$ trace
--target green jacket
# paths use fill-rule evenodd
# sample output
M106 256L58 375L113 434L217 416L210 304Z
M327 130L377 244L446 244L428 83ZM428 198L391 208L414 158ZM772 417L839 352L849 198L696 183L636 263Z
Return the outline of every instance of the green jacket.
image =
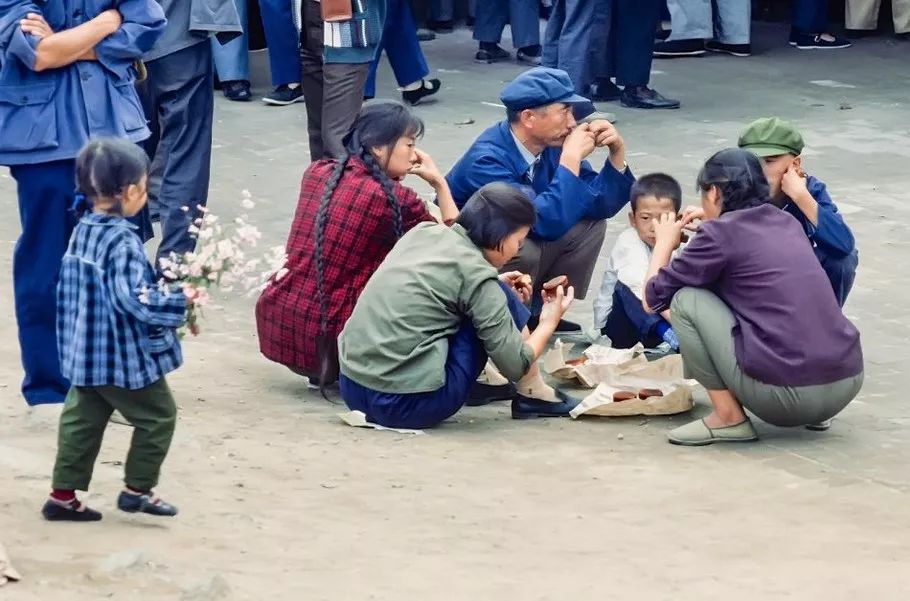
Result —
M459 224L448 226L432 223L418 225L401 238L368 282L339 338L339 354L341 373L363 386L380 392L406 394L434 391L445 385L445 365L448 353L448 340L461 326L465 319L470 319L488 355L507 378L515 382L526 373L534 360L533 350L524 343L508 309L505 294L498 282L498 273Z

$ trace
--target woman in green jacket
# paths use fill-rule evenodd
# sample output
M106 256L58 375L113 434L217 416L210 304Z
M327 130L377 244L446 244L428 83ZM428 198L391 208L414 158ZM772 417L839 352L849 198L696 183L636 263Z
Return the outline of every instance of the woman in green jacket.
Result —
M544 293L544 306L538 327L530 334L525 326L530 315L523 303L529 300L532 287L527 275L514 272L498 275L498 270L516 254L536 218L534 207L524 193L506 184L494 183L483 187L467 202L453 226L429 223L418 225L402 237L366 285L339 338L340 382L341 394L350 409L362 411L371 422L390 427L426 429L452 416L464 405L472 386L489 357L507 379L516 383L519 394L512 403L512 417L565 416L577 403L542 382L536 363L558 323L574 299L574 288L554 287Z

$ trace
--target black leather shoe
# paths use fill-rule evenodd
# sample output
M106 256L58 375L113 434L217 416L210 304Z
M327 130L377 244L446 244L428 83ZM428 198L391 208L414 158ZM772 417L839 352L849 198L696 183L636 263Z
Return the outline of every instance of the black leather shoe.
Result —
M441 89L441 83L439 79L425 79L421 81L421 86L415 90L407 91L402 91L402 97L405 102L411 106L415 106L420 103L423 99L435 94Z
M517 395L517 391L513 384L509 383L502 385L493 385L479 382L475 382L469 394L468 399L465 404L472 407L481 406L486 405L493 402L511 400Z
M610 80L599 80L592 88L592 92L589 99L594 102L605 102L614 101L620 99L623 90Z
M569 416L570 411L576 407L582 400L576 399L556 389L557 396L561 399L560 402L549 402L531 398L518 394L512 402L511 409L512 419L530 419L542 417L565 417Z
M622 105L632 108L655 109L676 109L680 107L680 103L678 100L670 99L664 97L656 91L645 86L626 86L620 98Z

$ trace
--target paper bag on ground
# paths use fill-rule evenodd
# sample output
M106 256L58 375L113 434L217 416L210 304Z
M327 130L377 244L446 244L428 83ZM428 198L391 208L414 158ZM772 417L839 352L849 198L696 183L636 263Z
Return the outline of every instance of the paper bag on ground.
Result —
M553 347L544 357L544 371L553 377L565 380L577 380L582 386L593 388L610 377L619 369L632 365L646 363L647 359L643 354L643 348L640 344L631 349L616 349L600 345L593 345L584 351L584 357L578 360L567 360L566 355L566 346L561 341L557 340Z
M611 416L654 415L667 415L680 413L690 410L694 405L692 394L693 383L684 379L681 355L671 355L652 362L633 362L620 366L611 366L615 369L601 372L604 376L597 388L570 413L574 419L582 415ZM618 392L631 393L637 395L644 389L661 391L662 396L654 396L644 399L638 397L627 400L615 401L613 396Z
M12 564L5 548L0 543L0 587L11 581L15 582L21 580L21 576L12 565Z

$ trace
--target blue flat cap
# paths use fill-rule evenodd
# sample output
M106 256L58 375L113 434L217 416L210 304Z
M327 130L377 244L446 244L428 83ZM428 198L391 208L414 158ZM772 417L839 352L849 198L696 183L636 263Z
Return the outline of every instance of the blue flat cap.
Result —
M571 104L590 101L575 93L571 79L565 71L558 69L543 67L537 67L524 72L503 88L500 98L504 105L510 110L521 110L540 107L559 102Z

